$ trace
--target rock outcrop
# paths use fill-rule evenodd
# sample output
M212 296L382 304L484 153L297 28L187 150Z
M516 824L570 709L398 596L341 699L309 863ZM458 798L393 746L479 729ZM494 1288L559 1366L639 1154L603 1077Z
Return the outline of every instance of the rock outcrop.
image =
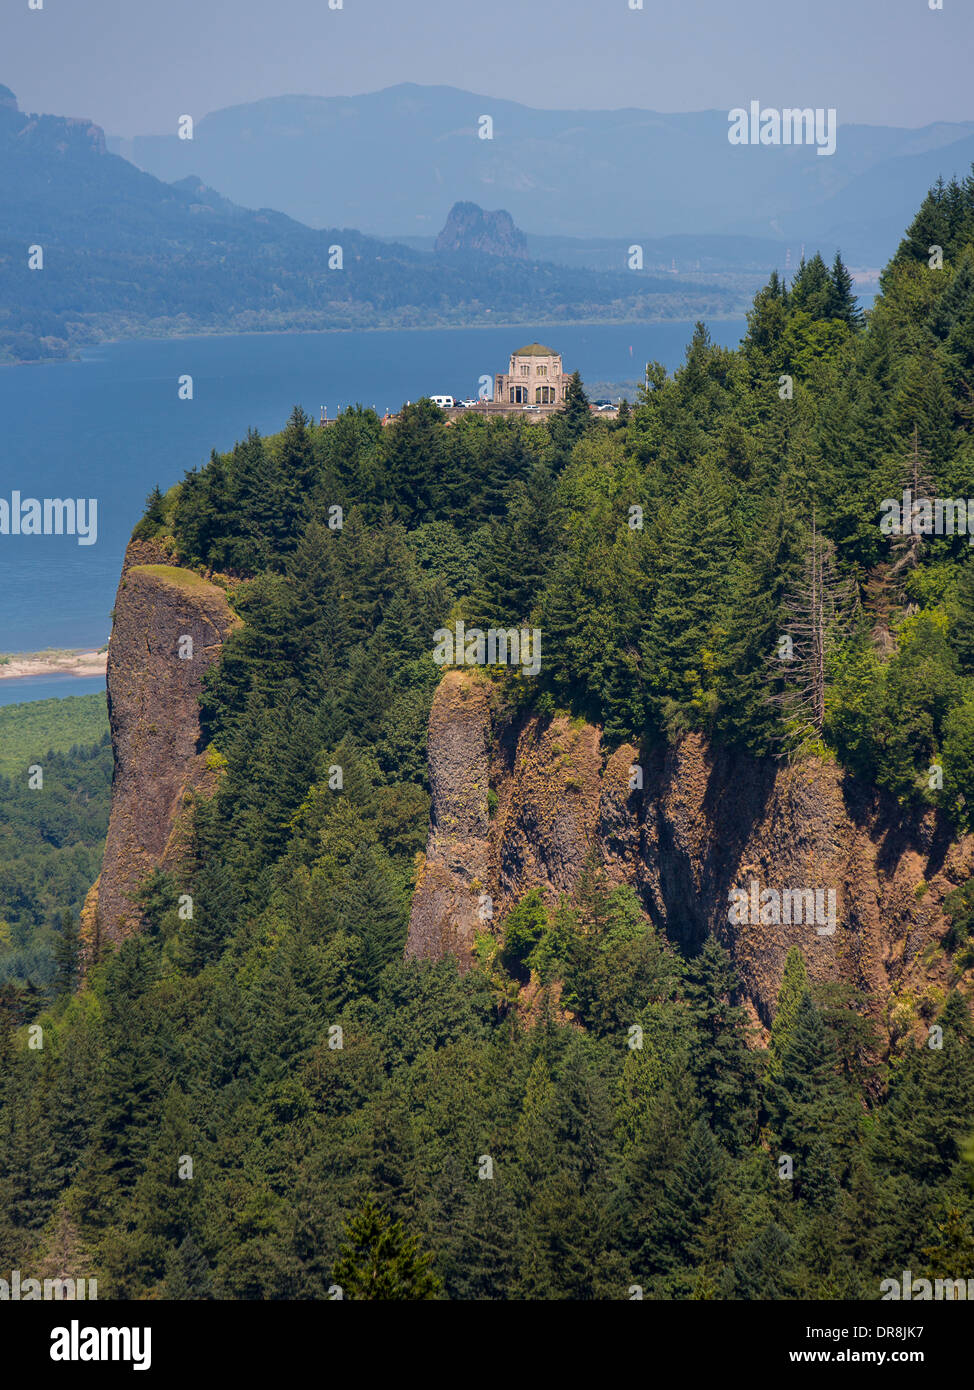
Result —
M903 1031L936 1007L954 968L941 943L949 924L941 909L947 893L974 874L974 835L956 842L933 814L911 821L887 798L848 780L836 764L813 759L789 767L711 749L699 735L643 758L629 745L605 754L599 729L580 720L530 718L512 726L491 715L490 685L482 676L451 670L437 689L430 722L429 753L433 803L429 845L414 897L407 952L434 958L450 952L469 965L475 932L493 926L526 890L540 885L551 900L572 892L593 852L611 881L631 883L651 917L668 935L692 951L712 932L729 947L740 973L744 993L760 1023L771 1022L788 948L800 946L812 979L847 982L863 992L877 1021L891 1032ZM782 896L805 890L835 895L835 923L786 911ZM731 889L746 890L748 911L731 921ZM771 890L756 920L750 918L752 884L758 896ZM494 918L485 922L476 905L488 894ZM487 816L487 786L496 796L495 815Z
M527 238L514 222L510 214L503 210L488 212L473 202L458 202L452 207L445 225L437 237L434 248L437 253L468 252L521 259L528 258Z
M133 541L128 548L118 590L108 656L107 685L114 763L111 812L101 875L89 894L82 915L82 938L86 962L95 958L103 942L115 943L140 926L140 915L132 896L153 867L170 868L179 858L184 825L181 813L192 791L206 790L213 779L200 746L199 696L205 671L218 657L223 643L237 621L222 590L191 571L177 567L159 543Z
M476 932L484 930L489 919L485 901L489 871L488 829L489 749L491 722L487 684L453 670L444 676L434 697L429 726L429 773L432 792L431 826L425 862L420 869L414 893L406 952L408 956L438 959L450 953L465 961L470 960Z

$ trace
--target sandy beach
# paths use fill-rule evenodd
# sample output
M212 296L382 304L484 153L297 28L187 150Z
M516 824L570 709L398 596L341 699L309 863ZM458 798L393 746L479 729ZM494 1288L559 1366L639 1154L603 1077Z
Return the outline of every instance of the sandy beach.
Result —
M80 677L91 677L105 674L107 665L107 651L78 650L12 654L9 660L0 660L0 680L36 676L69 674Z

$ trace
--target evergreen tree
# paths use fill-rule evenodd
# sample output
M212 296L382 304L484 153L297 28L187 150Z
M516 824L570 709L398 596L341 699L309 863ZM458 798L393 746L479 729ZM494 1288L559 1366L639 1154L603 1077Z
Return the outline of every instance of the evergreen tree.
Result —
M420 1253L418 1237L408 1235L401 1220L394 1221L369 1197L350 1219L345 1228L345 1242L334 1265L333 1277L347 1299L355 1300L408 1301L427 1301L437 1298L441 1287L439 1279L431 1272L432 1255Z
M527 622L543 588L545 575L557 550L565 511L554 477L546 465L539 463L532 470L526 482L515 483L506 522L493 522L488 535L488 552L481 583L474 592L472 606L474 611L471 622L487 628Z
M785 670L779 652L788 619L785 604L798 579L800 536L793 504L785 487L780 487L766 508L760 511L749 529L751 537L742 549L740 569L733 579L724 622L728 634L721 661L721 705L716 716L718 730L754 754L766 756L780 752L781 716L777 701L783 691Z
M194 876L191 908L192 916L182 920L179 933L178 958L185 969L195 974L218 959L227 941L232 935L239 921L244 904L235 873L227 863L203 862Z
M198 1136L194 1131L185 1094L174 1081L170 1086L162 1107L158 1128L152 1139L134 1194L134 1212L140 1229L149 1239L146 1253L147 1273L158 1279L164 1275L170 1260L189 1235L194 1223L194 1210L199 1183L197 1168L201 1156Z
M395 517L412 525L437 519L444 481L448 476L448 447L442 411L427 399L404 407L395 423L384 431L382 445L382 465L386 472L388 495Z
M841 259L841 254L837 250L830 273L832 292L828 308L829 317L839 319L853 327L860 327L863 316L854 291L854 279Z
M133 539L150 539L154 537L163 529L165 523L164 498L157 484L152 490L146 500L144 513L133 532Z
M744 1009L732 1001L739 984L737 975L726 952L714 936L709 936L698 956L690 965L685 989L688 1010L695 1032L695 1041L690 1061L705 1112L716 1135L735 1148L743 1146L753 1134L756 1126L756 1082L753 1057L747 1046L747 1021Z
M654 702L660 715L674 731L704 721L713 713L716 654L723 637L720 622L721 605L731 565L729 498L722 481L712 465L704 461L694 470L686 489L674 509L668 532L663 541L660 579L642 658L651 680Z
M965 1297L967 1281L971 1276L970 1271L974 1266L974 1207L968 1204L967 1212L962 1212L960 1205L950 1205L942 1212L930 1237L930 1243L922 1249L929 1263L924 1275L932 1281L939 1279L960 1281L960 1289L954 1288L954 1297Z
M71 909L65 909L61 916L60 932L55 953L56 972L55 981L55 992L58 997L72 993L77 985L79 969L79 953L80 947L77 921Z
M826 319L833 316L832 311L837 302L838 289L820 254L815 253L809 261L802 259L792 282L789 293L790 309L803 311L814 319Z
M969 561L961 569L956 585L951 613L950 639L960 667L966 675L974 675L974 562Z
M716 1202L725 1165L725 1158L708 1124L699 1118L688 1135L686 1146L678 1166L667 1175L662 1194L656 1207L649 1240L642 1255L649 1267L670 1273L682 1270L687 1274L702 1262L704 1230Z
M165 1298L170 1301L182 1301L207 1299L212 1297L212 1278L210 1269L203 1255L191 1235L187 1235L176 1248L167 1255L165 1269Z
M786 959L768 1046L769 1056L768 1074L773 1077L780 1073L782 1056L790 1041L802 1001L809 988L804 958L799 947L793 946L789 949Z
M565 401L560 413L569 438L574 441L586 430L591 422L591 412L590 403L584 389L580 373L577 371L572 374L566 389Z
M768 1104L772 1127L782 1153L793 1160L795 1191L813 1205L828 1203L834 1199L837 1181L845 1165L849 1145L857 1123L854 1100L839 1075L828 1049L824 1020L806 988L796 1003L792 997L786 1001L791 1019L775 1060L775 1070L769 1075Z
M402 955L408 919L408 906L389 860L380 847L361 846L350 861L346 884L336 895L334 906L335 917L342 927L360 938L362 945L358 969L361 986L366 993L375 995L382 969Z
M778 1224L772 1221L734 1256L728 1282L729 1296L744 1300L783 1300L795 1297L794 1241Z

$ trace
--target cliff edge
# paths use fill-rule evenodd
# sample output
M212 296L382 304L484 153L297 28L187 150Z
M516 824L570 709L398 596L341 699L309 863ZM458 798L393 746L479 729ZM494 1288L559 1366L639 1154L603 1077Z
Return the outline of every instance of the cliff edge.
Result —
M451 953L466 964L471 960L475 934L488 928L490 917L486 900L489 871L489 755L491 724L487 682L457 670L446 672L435 693L429 721L429 773L432 796L431 824L425 861L420 869L414 891L406 950L407 956L437 959Z
M217 660L226 637L239 620L232 613L223 590L175 564L158 543L134 541L128 547L117 594L107 667L108 701L114 759L111 812L101 875L91 890L82 913L82 943L86 963L96 959L102 944L118 942L140 925L140 914L132 898L142 880L156 867L169 868L179 859L180 813L191 791L205 789L212 778L200 745L199 697L205 672Z

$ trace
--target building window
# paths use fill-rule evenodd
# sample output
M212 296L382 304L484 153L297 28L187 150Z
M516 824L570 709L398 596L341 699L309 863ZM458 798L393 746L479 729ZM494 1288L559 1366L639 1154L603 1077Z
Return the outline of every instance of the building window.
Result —
M537 368L537 374L543 377L547 376L547 364L540 364Z
M515 404L526 404L528 399L527 387L521 386L514 386L510 388L510 403Z
M530 364L520 364L520 375L525 377L529 375L530 371Z
M546 405L555 403L556 395L554 388L547 386L540 386L536 388L536 403Z

